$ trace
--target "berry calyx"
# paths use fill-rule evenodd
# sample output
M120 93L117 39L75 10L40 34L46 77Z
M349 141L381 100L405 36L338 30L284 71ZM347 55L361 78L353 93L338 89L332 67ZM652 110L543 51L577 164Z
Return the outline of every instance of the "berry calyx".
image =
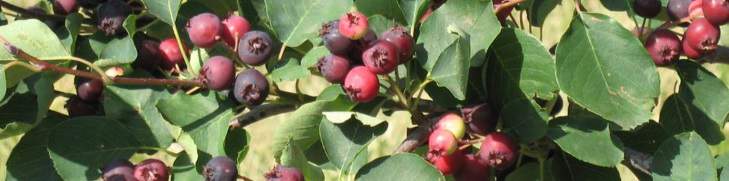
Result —
M679 20L681 19L689 16L689 5L691 4L692 0L670 0L668 3L667 8L668 12L667 13L672 20Z
M161 65L163 69L169 70L175 68L175 66L179 66L181 69L184 65L184 61L183 54L180 50L176 39L170 38L162 41L159 45L159 50L161 54L162 60ZM186 52L190 51L185 48Z
M671 31L666 29L660 29L655 31L650 35L646 41L645 46L648 52L651 56L653 60L656 65L666 65L678 59L680 55L681 51L681 41L677 35Z
M645 18L653 18L657 16L661 9L661 4L659 0L635 0L633 4L633 7L636 13L637 14Z
M206 181L235 181L238 176L238 172L236 167L236 163L231 159L227 157L223 156L218 156L208 161L203 170L203 175Z
M130 162L126 160L115 160L108 163L101 168L102 174L102 180L107 181L131 181L136 180L134 176L134 165Z
M729 3L725 0L702 0L702 8L704 15L704 16L708 21L717 26L719 26L729 22Z
M367 68L374 73L383 75L394 71L397 66L399 62L399 55L397 49L395 45L387 41L377 41L374 45L364 51L362 55L362 60Z
M227 89L231 86L233 82L234 72L234 67L233 62L229 59L225 57L221 56L215 56L210 58L205 62L200 74L201 75L200 79L206 84L209 89L221 91L222 90Z
M354 40L358 40L365 36L369 30L369 26L367 16L366 16L360 12L354 11L345 14L340 17L339 22L339 32L344 36L350 39Z
M404 63L411 59L413 52L413 38L407 31L404 27L400 26L396 26L387 31L382 34L381 39L382 39L391 43L394 45L399 53L399 63Z
M53 5L53 9L56 14L66 15L72 13L77 10L78 7L77 2L76 0L54 0Z
M335 20L328 23L324 24L320 30L319 34L323 41L325 46L332 54L339 55L347 55L352 46L352 40L342 35L339 31L339 21Z
M256 66L264 64L271 54L273 44L272 40L268 34L264 32L260 31L251 31L246 33L245 33L242 39L239 43L239 47L238 52L239 57L243 62L247 64Z
M131 12L131 7L124 2L120 0L108 0L107 2L102 4L98 9L97 14L97 28L103 32L108 36L116 35L120 35L124 33L123 26L122 28L123 23L127 17Z
M691 59L698 59L702 57L703 55L702 51L696 50L692 47L689 44L685 37L684 38L682 42L682 51L685 56Z
M457 145L457 140L454 135L450 131L443 129L436 129L431 132L428 140L428 144L429 148L428 151L428 155L437 156L443 156L450 155L456 151L458 146Z
M429 153L427 160L437 169L444 175L450 175L459 172L462 168L465 159L465 155L464 151L457 151L452 154L447 156L431 155Z
M147 159L135 165L134 172L134 177L139 181L165 181L169 180L169 168L161 161L157 159Z
M379 89L379 81L375 73L372 72L367 68L363 66L356 66L350 70L347 74L345 78L343 87L345 92L350 98L352 100L356 102L368 102L372 100L377 96Z
M470 132L482 135L484 135L495 130L498 118L497 114L492 111L491 107L486 103L468 107L461 108L461 113L465 122L468 126Z
M79 77L75 77L76 90L77 96L82 100L83 100L87 102L98 102L102 94L104 86L103 82L99 80L93 79L87 79Z
M237 101L248 106L253 106L260 105L267 98L269 91L269 84L266 78L258 71L254 69L247 69L237 75L236 78L233 93L234 96Z
M211 48L219 38L219 34L221 31L221 23L219 18L215 15L211 13L202 13L191 18L188 22L186 26L188 33L191 42L197 46L204 48Z
M516 160L516 155L518 151L516 146L514 142L506 135L502 133L498 132L494 132L489 134L485 136L480 148L479 159L485 164L498 170L502 170L507 168L511 166Z
M350 65L349 60L343 57L335 55L329 55L321 58L318 62L316 66L324 78L328 81L332 83L341 83L349 71L349 67Z
M697 50L704 53L713 52L718 46L718 41L720 37L720 32L718 27L712 24L707 20L703 18L694 21L690 24L685 33L685 38L688 42L688 45Z
M442 115L438 122L437 121L435 129L443 129L449 131L454 135L457 140L462 138L465 134L465 124L463 118L459 115L455 113L447 113L443 115Z
M477 181L488 180L490 176L490 168L484 163L479 161L478 157L472 154L466 154L463 165L461 171L454 175L457 181Z
M241 37L250 30L250 23L243 17L235 15L232 15L222 21L223 26L221 33L222 38L226 44L227 44L231 47L235 47L237 41L239 41Z
M304 177L302 173L296 168L279 165L275 167L273 167L275 168L265 175L265 178L269 181L304 181Z

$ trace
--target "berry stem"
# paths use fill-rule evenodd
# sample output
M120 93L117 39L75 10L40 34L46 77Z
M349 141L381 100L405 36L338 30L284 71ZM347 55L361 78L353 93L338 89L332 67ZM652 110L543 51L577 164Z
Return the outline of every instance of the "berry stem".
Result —
M425 80L419 84L417 88L411 93L413 93L415 97L414 98L413 105L418 105L421 100L422 93L423 93L425 88L429 83L433 81L433 80L428 77L430 77L430 73L428 73L427 77L426 75L426 80ZM408 109L415 111L417 110L417 107L411 107Z
M410 105L408 101L408 97L405 96L400 88L398 84L398 82L396 82L390 77L386 75L384 76L383 76L385 80L391 84L390 89L394 92L395 92L398 98L399 103L405 108L410 108Z
M502 4L495 8L494 13L497 14L502 11L509 9L519 4L520 3L526 1L524 0L513 0L506 2Z
M90 62L84 59L77 57L70 56L68 57L64 57L56 59L43 59L43 61L56 60L70 60L75 61L81 63L85 65L98 74L99 74L102 79L103 82L106 83L110 83L111 79L107 76L106 75L104 70ZM5 41L5 40L0 38L0 41Z
M15 12L26 15L31 16L31 17L43 20L49 20L64 21L65 17L64 16L54 15L43 13L35 12L27 10L24 8L14 5L3 0L0 0L0 6L1 6Z
M177 41L178 47L182 55L186 67L191 67L188 55L187 56L187 52L180 38L180 34L178 29L176 25L174 24L175 23L171 24L173 31L173 32L175 36L175 40ZM192 71L192 69L188 69L188 71ZM190 72L191 74L195 74L194 72Z

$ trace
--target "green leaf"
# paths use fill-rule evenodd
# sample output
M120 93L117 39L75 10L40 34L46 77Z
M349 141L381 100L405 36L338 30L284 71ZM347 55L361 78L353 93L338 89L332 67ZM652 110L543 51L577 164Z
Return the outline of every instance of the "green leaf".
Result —
M623 146L620 140L611 136L607 121L595 116L571 116L558 118L550 122L550 126L548 136L558 144L563 151L582 161L599 166L608 167L613 167L620 164L624 157L622 149Z
M244 129L229 129L224 142L225 150L227 156L234 159L237 163L241 163L244 159L249 149L250 137L249 133Z
M203 66L205 61L211 56L209 54L205 49L201 48L195 48L191 51L190 58L190 67L188 67L191 71L188 72L195 74L194 75L200 74L199 73Z
M190 158L187 152L182 152L180 156L176 158L175 162L174 162L171 170L172 172L172 180L179 181L197 181L204 180L203 175L198 172L194 163Z
M413 32L414 28L418 22L419 22L420 18L428 8L431 1L432 0L400 0L399 3L402 10L405 18L409 27L411 28L411 32Z
M530 162L523 165L518 166L518 168L512 172L506 177L506 181L537 181L542 180L539 175L541 170L538 162ZM550 164L551 166L552 159L544 161L544 167L543 174L544 172L544 177L543 181L552 181L553 179L551 175Z
M7 83L6 78L5 68L1 68L0 69L0 100L3 100L6 94L8 87ZM4 65L0 64L0 66L2 66L4 67Z
M160 87L136 86L107 86L103 93L104 95L103 106L106 117L112 120L118 120L128 128L142 145L165 148L173 142L173 135L170 130L170 124L164 119L159 111L155 106L161 98L169 97L169 93Z
M370 17L376 16L380 16L386 19L392 19L401 23L405 23L406 21L404 13L400 7L400 2L397 0L369 0L367 1L355 1L355 5L357 8L357 10Z
M296 143L291 139L288 144L284 149L281 156L280 160L280 164L285 166L292 167L296 168L302 172L306 180L324 180L324 176L322 170L322 169L311 163L307 161L307 159L302 149L296 145Z
M308 38L316 36L321 25L326 21L337 19L349 9L352 5L352 1L332 0L299 0L295 1L285 0L265 0L265 5L267 17L273 30L279 39L287 46L296 47L305 42Z
M287 117L296 119L290 119L281 123L277 128L274 134L274 137L272 149L275 157L279 157L281 153L288 143L291 138L300 148L305 150L314 143L319 140L319 125L323 118L323 115L321 114L329 103L329 101L315 101L303 105Z
M386 120L379 119L370 115L358 112L342 111L333 111L331 112L325 112L321 113L326 117L326 119L333 123L339 124L344 123L352 118L356 119L357 120L363 124L371 127L375 127Z
M291 81L299 79L304 78L311 74L307 68L300 65L298 60L294 58L290 58L283 66L276 68L271 72L270 77L273 81L278 83L285 81Z
M69 53L64 47L54 32L49 29L44 23L36 19L31 19L27 20L18 20L4 26L0 26L0 35L13 45L31 55L40 59L60 59L71 56ZM0 50L0 62L5 62L15 60L17 59L5 49Z
M322 143L325 153L329 159L329 161L345 173L349 173L351 171L356 172L357 169L350 170L350 165L361 152L366 152L366 146L375 138L385 132L387 126L385 123L375 127L365 125L356 120L350 120L342 123L335 124L329 121L322 121L319 129Z
M180 8L181 0L142 0L148 9L149 13L157 17L162 21L170 25L174 25L176 19Z
M421 157L417 155L409 153L400 153L379 158L367 164L358 171L356 180L366 181L375 180L392 180L394 179L402 181L418 181L441 180L445 180L444 176L430 164Z
M463 38L457 38L453 43L444 50L438 59L431 71L431 78L436 82L438 86L443 87L448 89L454 97L460 100L465 100L466 93L466 89L468 82L468 74L470 63L468 56L469 47L467 40Z
M468 45L469 49L468 59L473 62L484 58L486 51L500 32L501 26L494 14L491 1L448 1L436 10L421 26L417 44L422 44L424 48L418 48L418 57L419 61L425 70L432 70L436 63L443 55L443 53L458 37L452 35L452 29L459 29L469 36L464 38Z
M52 100L55 95L53 91L53 83L57 77L52 73L41 73L29 78L17 85L11 97L7 97L6 101L0 108L0 122L0 138L5 138L27 132L45 118Z
M384 16L378 14L374 15L373 15L368 18L369 28L378 36L382 34L384 32L388 30L397 25L399 24L394 21L394 20L389 19ZM357 1L360 2L366 2L371 3L368 1Z
M727 169L722 169L720 176L720 179L718 180L729 180L729 170Z
M308 51L302 59L301 64L302 67L304 67L308 68L313 66L317 64L320 58L330 55L330 53L326 47L324 46L317 46Z
M101 52L100 56L98 61L94 62L95 65L104 67L132 63L136 59L137 55L137 51L133 40L131 36L129 36L119 39L113 39L107 43Z
M547 132L547 122L549 114L538 109L539 105L534 100L524 99L515 99L503 106L500 113L502 119L504 124L504 131L514 133L518 139L520 143L528 143L542 138Z
M695 132L686 132L674 136L664 141L654 155L653 161L651 167L651 173L653 180L659 181L664 180L703 180L708 181L713 180L717 180L717 174L713 158L706 142Z
M66 16L64 23L64 27L56 30L56 35L62 40L60 40L68 52L75 52L76 46L76 41L80 31L81 21L81 16L77 13L73 13Z
M136 23L137 19L137 15L131 14L133 15L129 15L125 20L124 19L123 26L126 31L128 35L126 36L133 38L136 32L137 28Z
M127 159L139 149L139 145L134 136L120 124L115 121L106 119L102 117L79 117L62 122L54 128L49 137L48 144L48 151L55 167L63 180L95 180L101 175L100 168L105 164L116 159Z
M65 120L57 118L49 118L45 120L37 127L26 133L13 149L7 161L7 176L6 180L11 181L18 180L35 181L62 180L56 172L47 150L48 146L49 135L55 126Z
M716 144L724 140L724 136L721 131L721 128L724 124L727 114L729 114L729 90L724 83L698 64L688 61L678 61L676 70L681 78L681 81L678 93L673 95L668 98L661 112L660 122L667 131L674 134L687 131L695 130L704 139L711 144Z
M557 76L560 87L575 103L593 112L625 129L633 128L648 121L651 116L651 110L659 93L659 78L652 60L639 40L634 37L631 32L625 29L610 17L598 14L582 13L579 17L574 19L569 30L562 39L557 48L556 54Z
M566 154L562 153L554 156L550 167L552 171L553 176L553 180L571 180L578 181L582 180L601 181L611 181L620 180L620 176L618 170L615 168L601 167L585 163L578 160Z

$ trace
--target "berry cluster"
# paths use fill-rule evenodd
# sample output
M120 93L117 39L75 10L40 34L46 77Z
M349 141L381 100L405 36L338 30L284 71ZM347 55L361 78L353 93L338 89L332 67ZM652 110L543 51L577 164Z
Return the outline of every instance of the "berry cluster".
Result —
M429 136L428 141L428 151L426 157L439 171L445 175L453 175L458 180L484 180L489 178L490 168L498 170L503 170L512 166L516 160L516 156L518 152L516 144L505 134L495 131L496 123L497 119L487 104L482 104L474 106L463 108L461 114L451 113L447 113L441 116ZM470 143L462 141L468 137L476 138L482 137L480 149L477 153L471 153L466 149Z
M169 180L170 174L170 168L165 165L165 163L157 159L147 159L135 165L127 160L115 160L106 164L101 168L102 174L102 179L105 181L165 181ZM238 177L238 173L236 163L230 158L222 156L211 158L203 169L203 175L206 181L235 181Z
M656 65L666 65L678 59L682 53L687 57L693 59L699 59L705 55L713 53L717 49L720 36L719 26L729 22L729 2L722 0L670 0L667 8L669 17L674 21L691 21L681 39L676 33L664 28L659 28L651 33L646 40L644 45L654 61ZM634 8L637 14L646 18L654 18L661 12L660 0L636 0L634 3Z
M378 95L379 81L376 74L386 75L394 71L398 65L407 62L413 55L413 39L404 27L398 26L392 28L385 32L378 38L373 31L369 29L368 21L366 16L360 12L352 11L341 16L339 20L334 20L323 25L320 31L320 35L323 40L325 46L332 54L321 58L317 64L317 68L324 78L330 82L335 83L343 83L344 90L351 99L358 102L367 102L372 100Z

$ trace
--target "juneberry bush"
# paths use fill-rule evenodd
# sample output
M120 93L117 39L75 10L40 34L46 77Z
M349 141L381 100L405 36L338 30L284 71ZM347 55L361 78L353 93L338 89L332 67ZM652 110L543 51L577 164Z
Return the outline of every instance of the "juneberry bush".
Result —
M0 0L0 148L0 161L6 161L0 180L70 180L149 181L184 180L226 181L243 180L291 181L348 180L399 181L642 180L729 180L729 102L729 41L724 30L729 29L729 0L210 0Z

